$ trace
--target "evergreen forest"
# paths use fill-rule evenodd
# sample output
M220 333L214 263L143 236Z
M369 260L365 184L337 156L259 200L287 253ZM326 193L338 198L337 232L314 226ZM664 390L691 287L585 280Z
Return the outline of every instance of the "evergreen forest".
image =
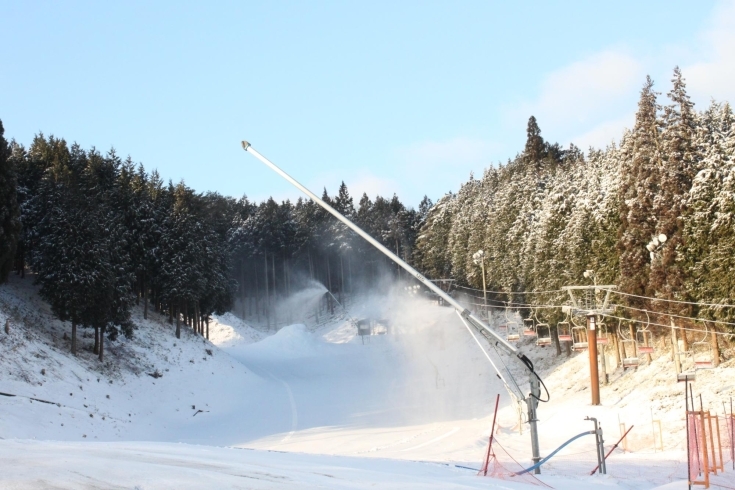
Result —
M647 319L661 330L675 319L679 327L706 328L722 333L733 332L735 298L735 133L731 105L715 101L698 111L688 97L684 78L677 68L665 97L648 77L641 90L634 126L606 148L582 150L545 141L535 117L528 119L526 147L507 163L488 167L480 179L473 176L456 192L441 197L435 204L425 197L416 210L403 204L397 196L353 199L344 182L333 196L323 191L323 199L431 279L448 278L482 298L483 269L472 256L483 249L488 304L499 309L509 303L525 315L531 308L565 303L568 297L561 287L591 283L617 285L616 314L622 321ZM77 328L95 329L95 352L103 359L105 338L135 334L130 317L133 304L167 315L179 335L183 324L206 336L209 317L233 309L244 315L258 314L275 323L274 298L285 297L315 279L337 296L371 285L389 273L399 278L399 269L310 200L257 203L212 192L198 193L182 183L164 182L160 175L110 150L106 154L39 133L28 148L4 137L0 123L0 282L30 270L56 316L71 325L71 350L77 351ZM537 309L536 316L553 324L565 318L559 308Z

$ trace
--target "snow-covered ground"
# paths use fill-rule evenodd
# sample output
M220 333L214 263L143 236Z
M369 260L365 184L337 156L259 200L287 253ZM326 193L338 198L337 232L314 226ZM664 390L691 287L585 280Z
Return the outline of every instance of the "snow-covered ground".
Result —
M480 466L488 439L495 396L501 394L498 441L523 466L530 464L530 443L526 424L520 434L515 407L478 346L452 310L392 291L380 296L356 298L350 311L317 328L296 324L274 332L247 324L228 312L211 324L209 342L185 328L179 340L165 318L152 313L144 321L141 309L135 309L136 337L107 343L108 355L102 366L91 353L91 331L84 331L84 348L77 358L68 355L67 325L54 320L29 280L11 276L10 284L0 286L0 326L11 317L11 334L0 331L0 392L17 396L0 396L0 487L5 488L482 488L527 488L526 483L477 477L472 469ZM573 435L592 428L585 415L600 419L608 446L619 438L620 423L636 425L630 437L631 452L616 451L608 459L608 476L588 476L596 462L592 436L577 440L544 465L541 480L556 488L588 488L593 485L618 488L681 488L686 476L682 386L677 384L667 355L624 375L615 374L613 383L602 388L602 406L590 407L586 353L558 360L551 350L526 344L522 347L540 368L552 399L539 407L541 454L547 454ZM722 412L720 402L735 394L735 365L731 362L716 370L699 372L694 392L702 393L705 406ZM370 336L364 343L346 316L386 318L392 322L390 334ZM661 421L664 450L654 450L651 419ZM712 481L734 486L735 471L730 470ZM518 382L525 390L526 376L515 366ZM499 450L499 457L508 468L519 469ZM317 288L305 296L324 294ZM298 300L305 305L314 299L305 297Z

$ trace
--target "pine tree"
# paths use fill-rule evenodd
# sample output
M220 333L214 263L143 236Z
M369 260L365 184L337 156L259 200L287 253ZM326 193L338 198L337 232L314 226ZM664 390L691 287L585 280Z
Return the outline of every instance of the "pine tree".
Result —
M648 274L650 266L649 253L645 247L656 232L658 220L654 212L654 202L660 190L660 177L662 165L660 127L661 123L658 117L658 106L652 80L648 76L639 100L635 124L631 133L624 141L625 164L623 168L623 181L621 187L621 209L620 213L621 225L619 233L618 248L620 255L620 269L621 289L625 292L640 295L650 295Z
M4 128L0 120L0 284L6 282L9 274L13 267L17 244L21 228L16 188L17 188L17 180L14 160L11 155L11 150L4 136Z
M673 87L668 95L672 103L665 107L664 120L664 129L661 136L663 159L663 165L659 170L660 180L659 191L655 197L652 210L657 219L656 228L652 236L664 234L667 238L660 251L654 255L651 265L650 290L659 296L669 299L685 299L682 295L686 273L677 259L682 251L683 216L686 212L688 194L700 159L694 143L695 133L695 116L692 103L686 93L686 87L681 72L678 67L674 69Z

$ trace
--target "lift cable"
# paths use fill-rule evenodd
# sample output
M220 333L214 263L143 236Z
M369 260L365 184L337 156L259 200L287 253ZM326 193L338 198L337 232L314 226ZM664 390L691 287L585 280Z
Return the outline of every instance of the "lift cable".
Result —
M632 294L610 289L602 288L597 288L604 291L608 291L614 294L645 299L653 301L667 302L672 303L694 305L707 307L726 308L735 308L735 305L730 304L718 303L713 303L693 302L660 298L656 298L645 296Z

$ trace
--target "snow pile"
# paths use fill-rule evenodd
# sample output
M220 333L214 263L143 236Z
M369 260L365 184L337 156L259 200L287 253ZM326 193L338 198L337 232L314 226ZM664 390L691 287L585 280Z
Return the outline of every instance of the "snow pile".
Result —
M210 322L209 331L209 338L212 343L218 346L229 346L254 343L259 341L268 336L267 333L248 324L232 313L228 312L221 316L213 315Z

